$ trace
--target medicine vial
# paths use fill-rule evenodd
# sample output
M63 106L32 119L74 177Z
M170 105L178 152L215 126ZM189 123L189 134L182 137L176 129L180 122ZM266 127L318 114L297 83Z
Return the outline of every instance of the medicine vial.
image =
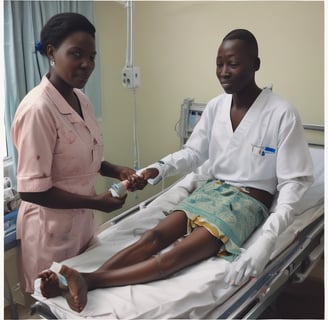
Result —
M113 196L113 197L120 198L124 196L127 192L127 188L129 183L128 180L125 180L118 183L113 184L109 190Z

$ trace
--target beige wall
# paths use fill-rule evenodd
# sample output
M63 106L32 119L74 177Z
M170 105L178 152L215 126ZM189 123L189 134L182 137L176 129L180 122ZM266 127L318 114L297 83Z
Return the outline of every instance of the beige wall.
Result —
M323 124L324 114L324 90L323 86L324 74L324 3L311 1L290 2L274 1L239 2L229 1L167 2L151 1L137 1L135 5L134 26L135 46L134 65L141 67L141 86L137 91L137 114L140 160L140 165L144 166L179 148L179 138L174 129L179 116L180 106L184 98L191 97L197 102L206 102L211 98L222 92L215 75L215 62L218 45L225 34L235 28L246 28L253 32L258 40L262 65L257 74L257 81L260 86L272 84L275 91L293 103L299 111L304 122L310 123ZM125 63L126 37L126 9L121 3L112 1L97 1L95 5L95 19L102 76L102 100L103 120L101 124L104 134L106 159L113 162L133 166L133 107L132 92L121 85L121 72ZM134 205L161 187L149 187L144 191L138 193L138 199L133 195L129 196L126 207ZM110 186L109 181L100 178L98 185L99 191Z

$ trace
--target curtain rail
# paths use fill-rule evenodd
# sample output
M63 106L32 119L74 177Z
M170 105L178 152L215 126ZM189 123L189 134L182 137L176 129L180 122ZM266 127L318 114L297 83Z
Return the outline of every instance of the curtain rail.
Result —
M310 124L305 124L303 125L304 129L309 130L318 131L322 131L323 133L324 129L324 125Z

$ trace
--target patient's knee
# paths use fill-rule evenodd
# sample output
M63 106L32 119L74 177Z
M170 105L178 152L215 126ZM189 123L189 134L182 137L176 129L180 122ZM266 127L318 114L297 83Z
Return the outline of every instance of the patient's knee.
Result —
M164 240L163 236L160 231L159 231L155 229L150 229L152 230L147 230L142 236L140 240L140 241L146 245L158 246L159 244L160 246L163 244Z

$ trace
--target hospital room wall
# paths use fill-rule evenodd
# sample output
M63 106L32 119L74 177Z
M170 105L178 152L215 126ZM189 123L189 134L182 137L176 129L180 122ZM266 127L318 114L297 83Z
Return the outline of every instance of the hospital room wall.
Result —
M134 65L139 66L141 70L141 86L136 90L137 104L137 125L139 144L140 168L159 159L163 156L179 149L180 143L175 127L180 115L180 105L186 97L194 98L196 102L206 102L213 97L223 92L215 76L215 62L218 45L225 34L235 28L246 28L254 33L259 43L259 52L262 64L256 76L259 86L273 85L273 90L292 102L299 111L304 123L324 124L324 1L299 1L295 2L269 1L242 2L228 1L180 1L136 1L134 13ZM126 9L122 2L110 1L95 1L95 22L97 30L98 61L101 65L102 117L101 126L104 134L105 150L105 159L115 163L133 166L134 160L133 121L133 96L131 90L124 88L121 82L121 74L126 58ZM149 186L137 195L129 195L125 209L138 203L161 189L162 185L154 187ZM99 191L109 188L111 181L100 178L98 182ZM105 220L112 215L99 215L100 221ZM168 179L164 185L172 183L175 179Z

